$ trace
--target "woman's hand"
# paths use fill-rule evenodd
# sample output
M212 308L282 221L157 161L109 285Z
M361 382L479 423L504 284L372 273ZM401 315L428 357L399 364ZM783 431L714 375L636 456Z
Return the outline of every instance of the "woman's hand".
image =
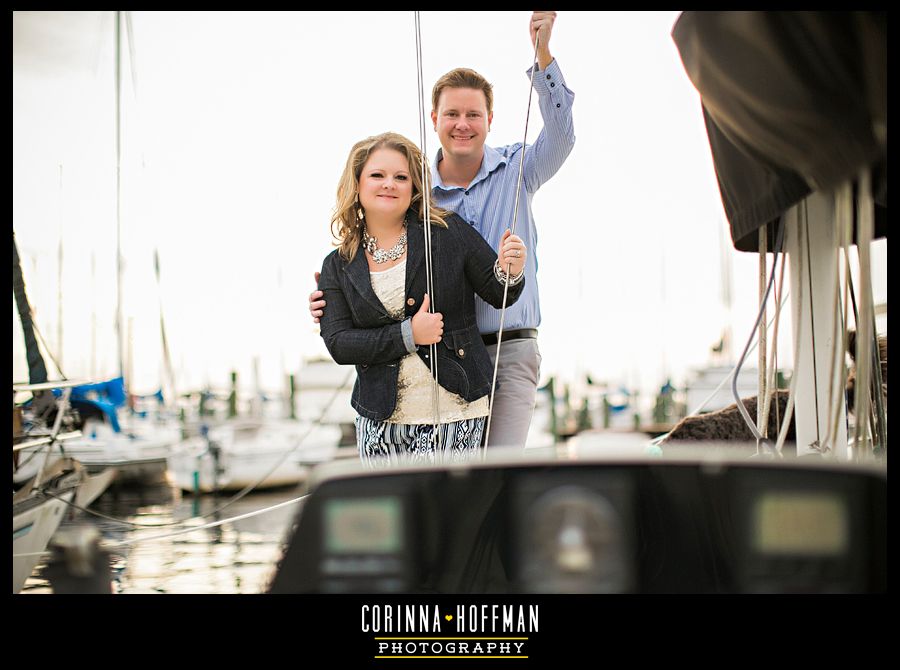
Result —
M412 318L412 322L413 338L416 345L428 345L437 343L441 341L443 332L443 322L442 313L436 312L433 314L429 313L430 301L429 295L425 293L421 306L418 311Z
M513 235L508 228L501 239L498 260L502 270L509 273L510 277L516 277L521 273L525 265L527 254L527 250L524 243L520 237Z

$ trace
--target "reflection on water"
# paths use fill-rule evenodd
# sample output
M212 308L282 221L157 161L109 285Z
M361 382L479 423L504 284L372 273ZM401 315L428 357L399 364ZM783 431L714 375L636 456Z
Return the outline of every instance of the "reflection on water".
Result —
M235 517L299 497L304 492L300 487L252 493L214 514L231 497L206 495L198 497L161 485L154 488L112 489L96 500L91 509L108 516L136 523L157 526L136 528L80 512L63 522L61 528L87 524L95 526L101 532L104 546L126 541L134 543L109 548L114 593L173 593L188 594L260 593L265 591L280 554L281 544L297 510L297 505L288 505L264 514L186 533L169 535L181 530ZM51 585L44 575L47 560L42 558L21 593L52 593ZM174 521L186 521L182 526L163 526Z

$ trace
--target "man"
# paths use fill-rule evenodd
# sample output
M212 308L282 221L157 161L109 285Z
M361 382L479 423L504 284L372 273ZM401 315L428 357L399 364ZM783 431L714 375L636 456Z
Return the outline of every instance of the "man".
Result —
M537 235L530 203L534 193L559 170L575 144L572 111L573 93L567 88L559 67L548 49L556 12L533 12L530 25L532 43L539 38L534 86L545 126L536 140L523 151L521 142L497 148L484 145L493 119L493 94L491 86L480 74L462 67L441 77L433 88L431 117L442 146L432 166L432 191L435 205L458 213L496 249L506 228L514 229L529 250L525 268L525 289L517 303L506 308L496 390L491 411L489 446L524 446L534 408L541 358L536 337L541 318L537 282ZM477 323L493 363L496 359L501 312L476 297ZM325 305L320 290L310 294L310 311L317 323ZM518 216L514 227L513 223L517 187L519 191ZM524 152L525 160L521 186L518 173ZM440 296L435 296L439 312Z

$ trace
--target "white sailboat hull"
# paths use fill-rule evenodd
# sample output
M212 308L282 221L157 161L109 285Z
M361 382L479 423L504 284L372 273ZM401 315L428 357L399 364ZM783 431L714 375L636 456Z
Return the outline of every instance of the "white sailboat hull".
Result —
M258 488L272 488L299 484L305 480L309 471L308 463L330 460L336 452L341 430L336 426L316 426L310 430L309 423L289 421L263 422L238 421L211 429L208 438L196 437L184 441L175 447L168 459L170 480L182 490L189 491L211 492L217 490L237 490L254 485Z
M165 427L143 432L133 431L114 433L104 425L98 429L94 427L82 437L67 442L65 446L66 454L78 460L92 473L108 468L117 469L117 482L146 483L153 483L164 480L167 468L167 460L173 446L180 439L180 432L176 429Z
M70 490L58 496L62 499L47 498L31 503L27 501L20 505L21 511L17 513L14 507L13 520L13 581L12 588L14 594L19 592L41 558L40 553L44 551L63 519L65 510L75 495L75 490Z

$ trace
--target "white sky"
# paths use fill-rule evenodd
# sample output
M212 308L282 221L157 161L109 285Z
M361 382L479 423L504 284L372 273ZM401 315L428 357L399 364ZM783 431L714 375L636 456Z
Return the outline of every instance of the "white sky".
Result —
M133 389L150 392L158 386L160 369L159 300L162 305L180 389L226 385L232 368L249 384L256 357L262 384L273 389L307 357L328 355L306 310L313 274L332 247L329 223L338 178L354 141L391 129L420 142L413 12L133 12L133 64L123 48L122 216L126 265L125 308L133 327ZM562 170L536 194L543 376L591 377L650 391L663 383L666 370L679 385L691 367L704 365L724 326L732 324L740 348L756 317L758 257L731 249L697 94L685 74L670 32L679 12L559 12L550 46L574 95L576 146ZM13 17L13 217L27 288L41 330L69 377L106 377L115 373L115 235L116 225L113 12L14 12ZM527 32L530 12L422 12L423 74L428 110L431 86L440 75L457 66L473 67L495 85L495 112L489 145L522 140L528 95L527 69L533 52ZM15 305L13 313L14 382L28 378ZM731 315L722 304L722 240L734 282ZM786 314L781 339L782 359L790 361L790 320ZM534 140L542 124L535 99L527 138ZM153 248L159 248L163 276L158 290L152 266ZM439 145L429 121L425 144L431 159ZM876 277L876 299L886 300L886 275ZM62 244L62 308L58 300L60 240ZM57 326L61 310L63 327L61 349ZM886 261L884 240L874 250Z

